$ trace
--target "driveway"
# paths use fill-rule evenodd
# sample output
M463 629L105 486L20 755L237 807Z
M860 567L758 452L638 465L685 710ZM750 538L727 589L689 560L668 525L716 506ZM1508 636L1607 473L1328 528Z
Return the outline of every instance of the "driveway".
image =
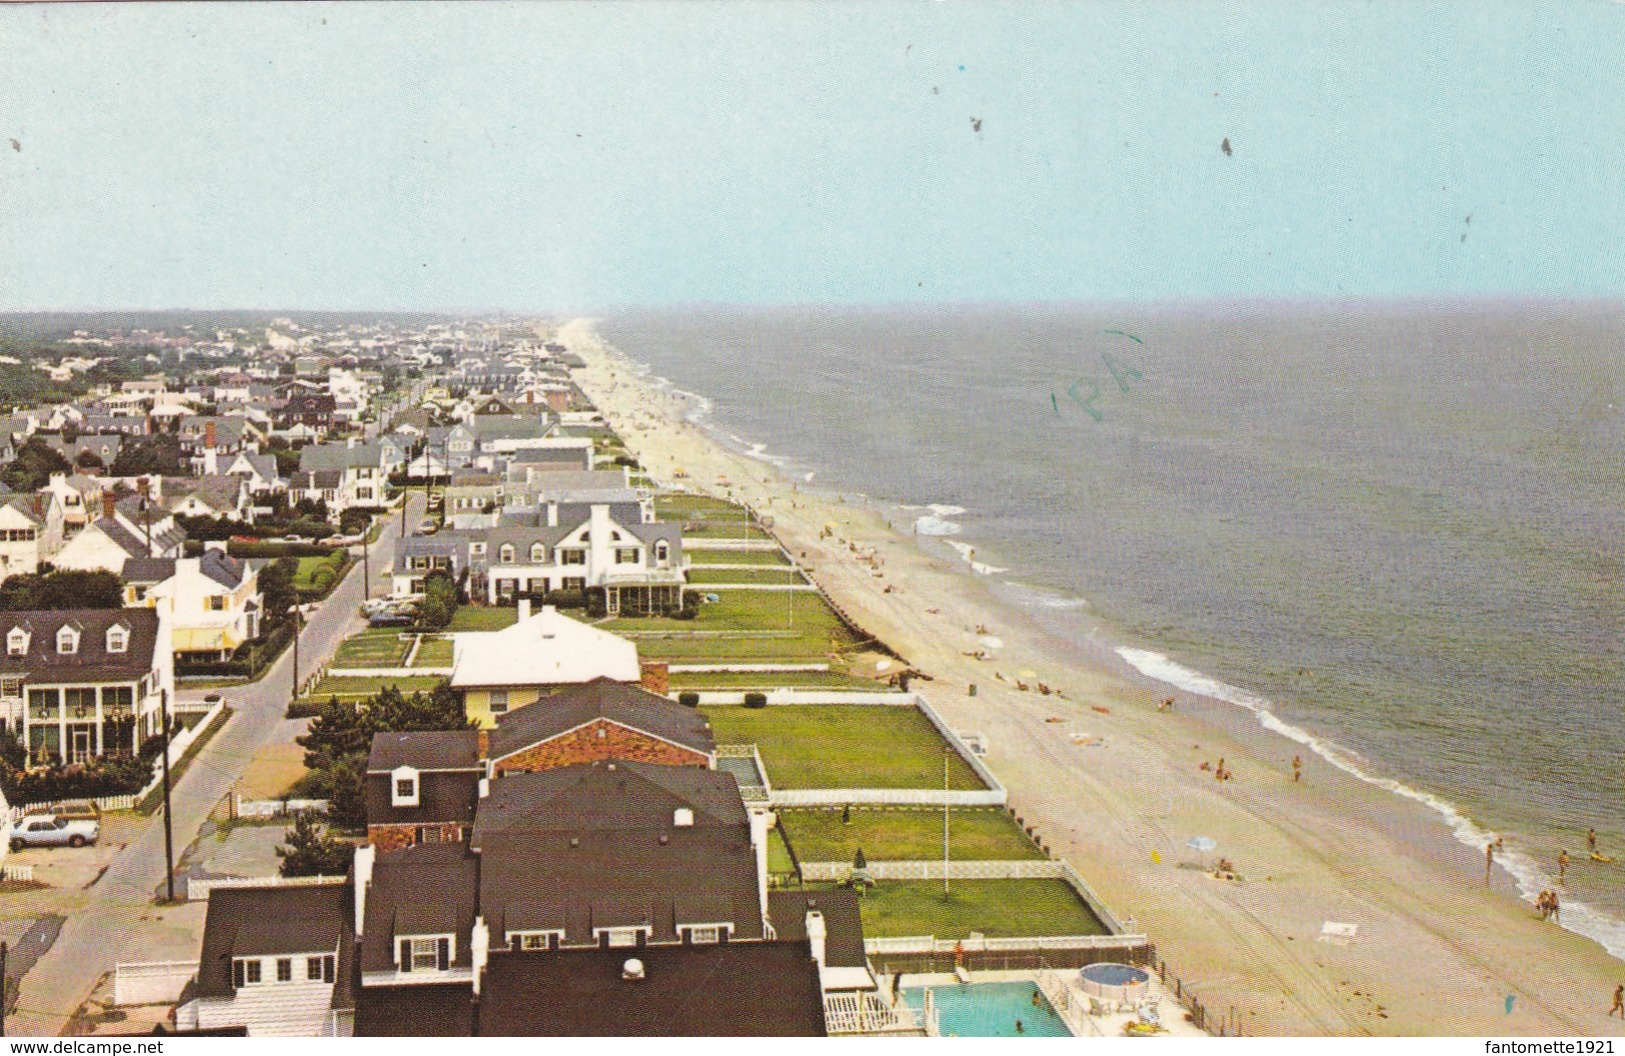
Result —
M102 977L118 963L154 960L150 941L142 934L143 921L162 920L165 912L152 906L152 892L165 881L164 832L160 813L131 835L129 844L111 862L82 909L70 916L53 946L24 978L16 1012L7 1022L8 1033L17 1036L59 1035ZM292 728L282 720L293 690L292 650L288 650L258 682L224 691L234 713L192 761L171 792L175 853L191 844L215 806L240 779L257 750ZM332 657L339 641L362 626L358 611L363 595L362 566L359 561L308 622L300 638L301 675ZM384 531L369 550L375 596L393 557L402 517L388 517ZM422 515L424 496L410 492L406 520L411 525ZM183 699L201 698L206 689L181 693Z

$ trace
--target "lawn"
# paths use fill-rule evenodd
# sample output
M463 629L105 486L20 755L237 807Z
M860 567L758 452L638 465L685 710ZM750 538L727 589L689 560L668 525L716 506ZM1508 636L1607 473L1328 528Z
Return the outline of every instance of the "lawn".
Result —
M950 787L961 790L978 790L986 787L958 753L943 754L946 743L918 708L898 706L828 705L791 705L751 709L740 706L706 706L703 710L718 744L756 744L773 786L783 788L942 788L944 757L949 760Z
M403 663L410 644L409 639L403 639L397 630L389 629L372 629L360 633L342 642L339 646L331 666L335 668L379 668L398 667Z
M464 605L457 610L448 628L451 632L500 630L512 625L517 621L517 608L504 606L480 606Z
M741 521L703 520L689 523L694 527L685 527L683 534L684 540L696 538L736 539L767 539L772 538L767 531L755 525Z
M797 571L787 568L762 568L746 569L689 569L688 581L691 586L721 583L726 584L752 584L797 585L806 583L805 578Z
M413 662L413 666L422 667L451 667L453 660L453 641L448 638L436 638L424 637Z
M719 601L702 604L695 620L679 620L661 617L621 618L599 624L603 629L633 637L644 657L682 662L726 661L759 662L778 660L786 662L815 662L858 645L857 640L818 594L810 592L770 592L734 591L718 593Z
M780 809L778 815L800 860L850 862L860 847L869 861L938 860L942 857L943 814L939 808L853 808L850 823L842 823L842 809ZM960 860L1043 859L1043 853L1005 811L999 808L958 808L949 810L949 845L951 857Z
M338 566L327 557L319 556L305 556L297 558L298 566L293 579L293 586L299 591L310 592L316 589L312 581L314 574L324 566L333 572L335 585L347 569Z
M1104 935L1109 932L1070 886L1060 879L1022 879L1018 880L953 880L945 898L941 881L883 881L865 891L860 904L865 938L933 935L939 939L964 939L973 931L992 937Z
M702 495L683 494L657 495L654 500L657 516L667 521L682 518L745 521L750 518L747 511L724 500Z
M673 691L688 690L713 690L717 691L790 688L874 692L883 691L885 687L883 682L833 671L806 671L802 672L716 672L712 673L676 672L670 675L670 687Z
M721 564L774 566L786 567L791 563L781 550L737 550L693 549L685 547L685 555L690 558L692 565Z
M777 828L769 830L768 857L768 870L770 874L792 874L796 872L794 864L781 833Z

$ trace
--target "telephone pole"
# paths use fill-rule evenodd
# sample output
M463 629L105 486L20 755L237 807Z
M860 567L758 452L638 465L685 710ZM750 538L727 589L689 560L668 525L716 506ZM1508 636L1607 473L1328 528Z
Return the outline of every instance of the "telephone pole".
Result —
M295 629L293 633L293 681L290 699L290 706L297 706L299 691L299 642L302 618L297 599L293 607L294 625Z
M170 719L168 707L168 689L160 691L163 728L162 785L164 808L164 829L165 839L167 903L175 903L172 811L171 802L170 747Z
M950 886L948 873L949 869L949 823L950 813L948 791L949 793L949 772L951 747L944 745L944 788L943 825L943 838L944 894L946 898L949 894Z

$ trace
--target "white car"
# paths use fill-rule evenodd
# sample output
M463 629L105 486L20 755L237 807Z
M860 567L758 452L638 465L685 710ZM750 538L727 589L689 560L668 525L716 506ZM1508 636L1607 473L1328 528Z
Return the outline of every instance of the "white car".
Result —
M99 823L93 820L72 819L51 815L28 815L10 828L9 845L12 851L19 851L27 847L64 846L77 848L97 841L99 837Z

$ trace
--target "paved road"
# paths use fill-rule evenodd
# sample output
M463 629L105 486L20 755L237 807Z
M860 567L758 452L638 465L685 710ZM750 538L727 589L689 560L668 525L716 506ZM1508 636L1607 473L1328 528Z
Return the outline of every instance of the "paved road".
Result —
M69 918L56 941L23 980L17 1011L6 1023L9 1035L43 1036L60 1034L103 975L120 962L143 962L142 922L162 911L153 905L153 893L165 880L163 827L160 813L141 829L94 886L89 904ZM288 649L269 672L256 683L224 691L234 714L196 756L171 791L176 856L196 838L205 820L243 774L252 756L273 739L289 702L293 681L292 651ZM300 638L301 674L330 658L341 640L362 625L357 613L362 597L362 566L360 561L316 612L312 614ZM375 596L380 595L402 522L398 512L369 551ZM424 497L414 491L408 498L407 524L412 526L423 513ZM182 694L190 698L204 693L200 689Z

